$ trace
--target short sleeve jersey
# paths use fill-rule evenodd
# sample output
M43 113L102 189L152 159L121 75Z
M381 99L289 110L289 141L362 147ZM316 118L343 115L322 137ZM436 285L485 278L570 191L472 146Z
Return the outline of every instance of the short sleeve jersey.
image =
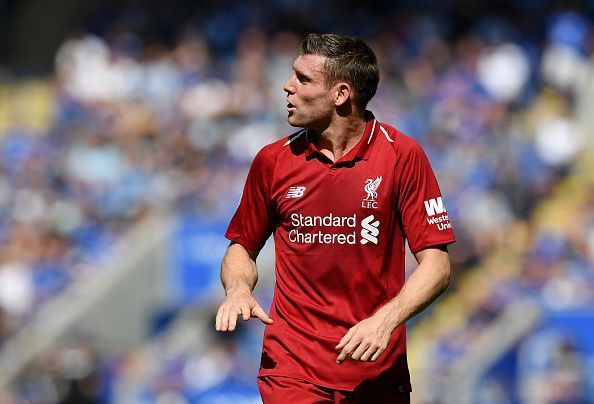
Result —
M341 366L336 363L337 352L334 348L350 327L370 316L399 292L405 281L405 240L413 253L429 247L451 243L455 240L437 181L425 154L417 142L388 125L378 122L369 111L365 130L357 146L334 163L315 148L312 134L305 129L263 148L252 163L239 206L225 236L251 250L261 250L270 234L274 234L276 264L274 296L270 312L274 324L266 327L259 376L275 375L298 378L332 389L386 392L395 389L402 391L411 391L406 355L406 332L404 324L393 331L388 348L376 362L345 361Z

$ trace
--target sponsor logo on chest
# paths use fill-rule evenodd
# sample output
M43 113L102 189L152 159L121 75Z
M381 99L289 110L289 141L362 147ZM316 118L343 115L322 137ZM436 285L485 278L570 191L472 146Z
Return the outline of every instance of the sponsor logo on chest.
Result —
M380 224L379 220L373 220L375 219L373 215L370 215L362 220L361 224L362 228L360 234L362 238L361 240L361 244L366 244L370 242L377 245L378 241L377 237L379 234L379 224Z
M336 216L331 213L324 216L310 216L297 213L293 213L290 217L293 228L288 234L289 241L293 243L304 244L347 244L354 245L358 243L363 244L371 243L377 245L378 241L380 221L375 219L374 215L370 215L358 221L356 213L351 216Z
M380 219L372 214L364 214L360 216L356 213L349 215L340 215L333 213L319 216L315 215L306 215L296 212L289 215L292 228L288 234L289 242L300 244L347 244L354 245L359 244L364 245L369 244L378 246L380 233ZM365 195L361 201L361 208L368 209L379 209L378 190L382 182L382 175L374 178L367 178L362 186ZM284 199L293 199L303 197L306 190L306 186L291 186L287 191Z

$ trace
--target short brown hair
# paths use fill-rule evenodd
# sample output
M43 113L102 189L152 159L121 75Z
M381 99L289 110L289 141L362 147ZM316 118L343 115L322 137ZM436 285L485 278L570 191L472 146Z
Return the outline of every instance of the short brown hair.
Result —
M373 50L362 40L358 38L334 34L312 34L307 35L300 45L300 55L310 54L322 56L327 58L324 67L325 82L328 87L332 86L341 81L350 84L354 91L353 102L359 109L365 109L368 102L372 99L376 92L379 80L379 66Z

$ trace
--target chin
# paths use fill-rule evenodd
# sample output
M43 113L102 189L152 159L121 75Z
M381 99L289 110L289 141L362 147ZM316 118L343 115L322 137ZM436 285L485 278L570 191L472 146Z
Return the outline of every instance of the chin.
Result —
M312 127L316 121L310 117L304 116L297 117L295 114L291 114L287 116L287 121L291 126L295 127L306 128L312 128Z
M287 118L287 122L290 123L288 124L294 127L302 127L302 126L293 116L289 115Z

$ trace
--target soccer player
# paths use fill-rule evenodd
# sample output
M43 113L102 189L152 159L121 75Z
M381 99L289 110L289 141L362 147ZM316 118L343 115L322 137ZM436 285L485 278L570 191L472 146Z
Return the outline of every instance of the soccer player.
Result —
M437 182L426 156L418 143L387 124L379 121L365 107L375 93L379 80L379 69L375 54L361 39L331 34L310 34L301 43L299 55L294 62L292 76L286 83L288 123L303 129L262 149L252 162L240 204L225 235L231 242L222 263L221 276L227 297L217 312L216 327L218 331L233 331L239 318L256 317L266 324L258 384L264 403L409 403L411 388L406 356L405 322L425 308L445 290L449 282L450 269L447 245L455 240ZM276 262L276 282L269 317L251 294L257 280L256 257L270 234L274 234ZM405 283L405 239L419 265Z

